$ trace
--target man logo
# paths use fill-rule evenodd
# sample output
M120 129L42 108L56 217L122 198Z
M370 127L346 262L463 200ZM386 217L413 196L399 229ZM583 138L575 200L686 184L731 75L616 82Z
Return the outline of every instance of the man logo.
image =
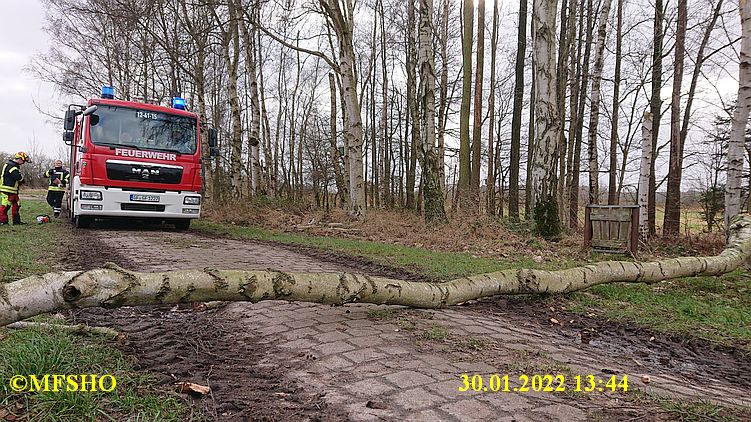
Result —
M141 178L146 179L148 179L151 175L158 176L160 173L159 169L155 169L141 168L143 169L136 168L132 168L131 171L135 174L140 174Z

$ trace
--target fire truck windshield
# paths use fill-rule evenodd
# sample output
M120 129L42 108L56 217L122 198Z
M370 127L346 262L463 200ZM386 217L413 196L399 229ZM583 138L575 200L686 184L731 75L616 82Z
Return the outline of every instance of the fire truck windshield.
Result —
M100 105L95 113L90 116L90 127L91 141L96 145L173 152L179 154L194 154L196 150L196 119L172 114L122 107Z

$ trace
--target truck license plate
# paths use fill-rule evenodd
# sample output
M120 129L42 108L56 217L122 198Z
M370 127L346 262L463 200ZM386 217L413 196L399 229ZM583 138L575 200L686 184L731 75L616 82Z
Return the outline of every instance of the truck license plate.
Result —
M145 202L160 202L160 197L157 195L132 194L131 194L130 196L130 200L132 201Z

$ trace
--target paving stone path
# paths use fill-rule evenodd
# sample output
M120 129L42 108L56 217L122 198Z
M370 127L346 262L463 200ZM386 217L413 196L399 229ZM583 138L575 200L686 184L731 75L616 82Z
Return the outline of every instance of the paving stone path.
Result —
M434 420L564 421L625 419L644 420L645 406L632 407L619 393L581 393L459 392L461 374L482 374L486 383L492 374L519 373L535 369L553 371L565 368L569 374L592 374L606 380L613 373L629 375L631 388L674 397L708 398L721 404L751 406L751 391L727 385L718 380L707 379L702 385L693 384L681 375L644 368L627 352L609 354L588 346L574 343L571 339L539 326L477 311L471 306L439 310L414 310L365 304L352 304L341 307L277 301L254 303L232 303L217 313L217 317L237 321L238 329L250 330L269 346L268 364L287 359L305 362L302 369L286 374L305 388L325 392L326 403L344 408L352 420ZM257 269L275 268L284 271L347 271L346 262L324 262L281 247L266 244L205 237L191 233L145 231L96 230L98 238L142 271L159 271L188 268ZM472 353L472 348L449 350L429 338L430 329L437 330L437 337L482 344L482 352ZM652 377L649 385L642 384L639 377L647 372ZM513 375L512 386L520 383Z

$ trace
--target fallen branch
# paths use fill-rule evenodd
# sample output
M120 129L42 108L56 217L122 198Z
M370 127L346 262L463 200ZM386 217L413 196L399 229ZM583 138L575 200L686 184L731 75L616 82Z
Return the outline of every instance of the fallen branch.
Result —
M528 269L508 270L466 277L443 283L422 283L344 273L287 273L278 271L188 270L153 273L132 272L112 264L94 270L50 273L31 277L0 286L0 326L41 314L69 308L134 306L216 301L246 301L281 300L336 304L359 302L400 305L421 308L437 308L500 294L562 293L585 289L595 285L616 282L634 282L653 283L668 279L704 275L722 275L738 268L751 257L751 216L736 218L731 226L728 247L715 257L683 257L644 263L634 262L607 261L569 269L554 271Z
M33 322L19 321L6 325L5 328L14 329L36 329L61 330L76 333L93 334L102 335L114 340L122 338L123 334L113 329L102 327L92 327L84 324L68 325L39 322Z

